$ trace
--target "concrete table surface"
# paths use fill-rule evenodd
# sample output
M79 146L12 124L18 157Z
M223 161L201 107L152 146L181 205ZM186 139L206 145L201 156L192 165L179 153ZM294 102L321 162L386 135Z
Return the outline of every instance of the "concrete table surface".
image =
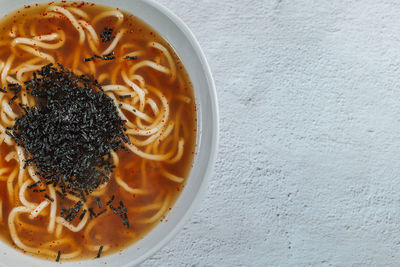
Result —
M173 241L145 262L144 266L400 266L400 25L400 2L395 0L336 1L290 0L158 0L184 20L197 37L209 61L216 82L221 117L220 148L214 176L211 180L206 197L195 214Z

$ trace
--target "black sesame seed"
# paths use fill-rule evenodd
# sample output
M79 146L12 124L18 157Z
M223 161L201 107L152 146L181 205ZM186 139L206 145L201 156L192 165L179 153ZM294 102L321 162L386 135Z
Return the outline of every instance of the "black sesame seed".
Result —
M112 206L114 205L111 205L109 206L111 210L112 210L114 214L118 215L120 213Z
M25 170L32 161L32 159L27 159L29 160L26 160L24 165L23 167Z
M126 212L124 215L124 226L125 224L128 229L130 228L130 226L129 221Z
M63 195L60 191L56 190L56 194L60 196L60 198L64 199L65 198L64 193Z
M95 60L94 59L94 57L89 57L91 58L86 58L82 61L87 62Z
M126 213L122 214L120 214L120 217L123 224L124 225L129 229L130 225L129 226L129 221Z
M122 201L119 202L121 207L125 214L127 211L127 209L124 205Z
M85 203L87 201L86 198L85 194L82 190L81 193L81 198Z
M46 191L46 189L42 189L38 190L39 189L34 189L33 192L38 193L40 193Z
M87 212L86 208L85 211L84 209L79 218L79 220L82 220Z
M27 188L30 189L35 187L41 184L41 181L40 180L36 182L35 183L28 186Z
M113 194L110 200L106 202L106 206L110 205L114 199L114 195Z
M64 218L67 217L65 216L67 212L68 213L72 211L72 208L64 209L66 208L61 208L60 216Z
M115 56L108 57L104 56L101 58L104 60L112 60L116 58Z
M123 59L130 60L136 60L139 58L136 56L127 56Z
M48 199L49 201L54 202L54 199L46 194L44 194L44 197Z
M59 262L61 254L61 251L58 251L56 259L56 262Z
M107 210L108 209L103 209L103 210L96 214L96 218L97 217L106 212Z
M121 146L121 150L122 150L127 153L131 153L130 149L129 151L124 145L122 148Z
M89 212L90 216L96 218L97 217L96 212L95 214L92 208L87 209L89 210Z
M99 249L98 253L96 257L99 258L100 258L103 248L103 245L101 245Z
M68 222L70 222L75 219L81 209L83 205L81 201L78 201L74 206L72 209L71 213L65 218Z
M100 198L97 197L96 200L97 205L100 210L102 207Z
M13 101L17 99L18 97L19 96L15 95L10 99L9 103L10 105L14 102Z

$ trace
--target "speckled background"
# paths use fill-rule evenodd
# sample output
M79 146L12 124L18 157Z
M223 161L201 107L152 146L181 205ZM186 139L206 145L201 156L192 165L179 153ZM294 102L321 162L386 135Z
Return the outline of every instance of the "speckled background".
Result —
M158 0L184 20L196 35L209 61L216 83L221 116L220 147L214 175L205 199L198 210L175 239L143 264L145 266L400 266L400 20L400 2L393 0L370 1L259 0Z

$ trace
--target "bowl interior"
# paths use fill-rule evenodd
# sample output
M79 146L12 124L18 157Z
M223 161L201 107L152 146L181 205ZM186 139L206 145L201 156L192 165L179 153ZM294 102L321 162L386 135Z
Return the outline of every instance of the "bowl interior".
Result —
M127 248L120 253L115 254L95 260L83 261L78 265L82 266L89 266L104 265L104 261L113 266L129 266L139 263L159 249L171 239L183 225L190 215L206 189L207 181L211 174L216 154L218 134L218 115L216 94L210 71L205 58L195 38L182 21L165 8L150 0L121 0L113 2L102 0L91 1L91 2L121 8L138 17L150 25L170 43L181 59L189 74L193 84L197 107L197 117L198 125L196 153L189 179L185 187L174 206L167 216L167 222L162 222L142 240ZM8 266L53 266L53 263L25 255L0 242L1 265ZM0 17L29 3L48 2L44 1L18 0L8 1L3 0ZM77 262L63 262L63 266L76 266Z

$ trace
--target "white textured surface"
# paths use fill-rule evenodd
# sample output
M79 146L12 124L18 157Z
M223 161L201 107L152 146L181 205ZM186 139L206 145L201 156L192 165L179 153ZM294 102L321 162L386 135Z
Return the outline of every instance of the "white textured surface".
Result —
M143 264L143 266L183 266L187 265L210 266L329 266L398 266L400 262L400 37L400 3L396 1L372 1L252 0L245 1L217 0L159 0L184 20L199 39L213 71L218 93L221 119L220 148L215 174L210 184L208 194L197 212L173 241Z

